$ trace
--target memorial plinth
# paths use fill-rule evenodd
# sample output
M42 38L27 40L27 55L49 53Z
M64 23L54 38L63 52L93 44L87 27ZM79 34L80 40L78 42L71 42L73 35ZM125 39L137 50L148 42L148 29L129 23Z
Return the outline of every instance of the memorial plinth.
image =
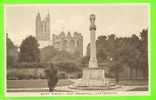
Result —
M92 87L99 86L97 87L102 86L106 86L105 75L104 69L96 68L85 68L87 69L83 69L83 74L82 79L80 84L79 82L79 86L85 86Z

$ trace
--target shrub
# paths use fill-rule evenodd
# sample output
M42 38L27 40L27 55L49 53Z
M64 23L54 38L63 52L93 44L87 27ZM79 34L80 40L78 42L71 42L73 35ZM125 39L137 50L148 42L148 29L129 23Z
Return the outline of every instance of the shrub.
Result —
M68 78L67 73L63 72L59 72L57 75L59 79L64 79Z
M7 70L7 79L10 80L21 80L26 79L24 80L37 79L45 79L45 75L44 70L43 68L19 68L21 69L17 68L11 68Z
M77 66L74 62L60 62L56 64L56 65L60 71L61 70L62 70L68 73L73 72L80 72L81 70L81 68Z
M69 78L73 79L77 79L82 77L82 72L76 72L74 73L70 73Z
M17 74L13 72L9 72L11 73L7 73L7 79L12 80L18 80Z

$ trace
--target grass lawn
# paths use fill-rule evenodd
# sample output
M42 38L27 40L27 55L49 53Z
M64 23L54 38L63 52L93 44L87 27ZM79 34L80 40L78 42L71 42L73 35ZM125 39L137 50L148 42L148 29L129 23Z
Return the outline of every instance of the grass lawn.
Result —
M8 90L8 92L48 92L48 89L45 88L48 88L47 84L47 80L7 80L7 88L11 89L12 88L16 88L15 90ZM123 80L125 81L120 81L120 85L125 86L127 87L125 88L130 88L125 91L148 91L148 81L144 80ZM73 81L66 79L60 79L57 84L57 86L66 86L71 85L74 81L72 80ZM60 92L68 92L66 88L64 90L64 87L57 87L60 88L55 90L55 91ZM36 88L37 89L28 90L25 88ZM21 90L17 88L24 88L24 89ZM74 80L76 81L78 80Z
M148 87L148 80L123 80L119 82L120 85L133 86L142 86L147 85Z
M47 84L47 80L7 80L7 88L47 88L48 87ZM64 86L72 84L72 82L70 80L66 79L62 79L58 81L57 86Z
M148 88L146 87L137 87L139 88L135 88L128 91L148 91Z

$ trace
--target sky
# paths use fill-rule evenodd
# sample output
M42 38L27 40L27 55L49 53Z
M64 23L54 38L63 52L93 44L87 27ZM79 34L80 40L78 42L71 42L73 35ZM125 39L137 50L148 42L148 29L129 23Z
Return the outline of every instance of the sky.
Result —
M145 28L149 28L150 22L150 8L149 4L93 4L95 5L87 4L55 4L35 4L24 5L20 4L18 5L5 5L5 29L4 29L6 34L7 32L9 37L13 42L14 44L18 46L21 44L22 40L26 38L27 36L31 35L35 36L35 19L38 12L40 12L41 18L43 19L49 12L50 16L50 24L51 34L60 34L60 32L64 31L65 33L70 32L72 33L76 31L76 32L80 32L83 36L83 46L84 50L83 52L85 55L86 51L86 47L90 40L90 33L89 28L90 22L89 18L91 14L95 14L96 18L95 23L97 27L96 34L96 38L101 35L106 35L114 34L118 37L128 37L132 35L133 34L139 35L139 31L140 32Z

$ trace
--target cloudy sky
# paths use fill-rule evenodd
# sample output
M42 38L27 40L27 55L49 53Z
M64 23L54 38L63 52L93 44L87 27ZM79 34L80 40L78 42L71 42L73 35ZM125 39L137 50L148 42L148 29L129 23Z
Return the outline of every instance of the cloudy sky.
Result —
M48 13L50 14L51 24L51 34L58 34L62 31L67 32L65 33L70 32L72 33L76 31L82 33L82 34L84 38L84 54L86 51L86 46L88 43L90 38L88 37L90 36L89 27L90 24L89 19L90 14L95 14L96 18L95 22L97 27L96 34L97 38L100 35L108 35L113 33L114 34L119 37L128 37L132 35L132 34L136 34L139 35L139 32L144 28L150 27L149 26L149 20L150 16L149 13L150 9L148 4L105 4L89 5L85 4L81 5L61 5L57 4L49 5L42 5L36 4L38 5L5 5L5 30L15 45L19 46L20 45L22 40L28 36L31 35L35 36L35 21L36 15L39 10L40 14L43 19Z

